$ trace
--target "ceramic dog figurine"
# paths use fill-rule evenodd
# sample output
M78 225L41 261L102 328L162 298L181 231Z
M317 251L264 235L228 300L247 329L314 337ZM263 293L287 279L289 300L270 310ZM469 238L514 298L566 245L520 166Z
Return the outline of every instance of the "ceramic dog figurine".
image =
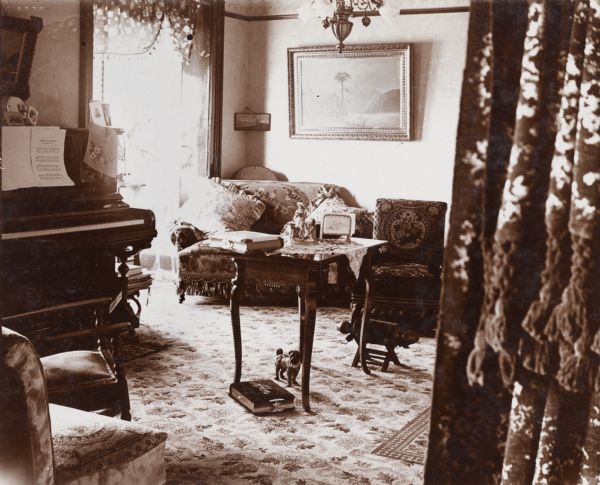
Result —
M288 387L293 384L298 385L296 378L297 378L301 364L301 355L299 351L295 350L290 350L286 355L281 348L276 350L276 358L275 362L276 374L275 379L284 378L284 373L287 372L287 379Z

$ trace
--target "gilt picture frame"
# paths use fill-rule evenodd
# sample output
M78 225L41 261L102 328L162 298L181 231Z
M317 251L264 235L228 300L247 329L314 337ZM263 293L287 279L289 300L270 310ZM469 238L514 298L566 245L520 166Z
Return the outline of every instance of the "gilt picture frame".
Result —
M289 129L289 138L336 139L392 141L407 141L412 139L412 74L411 70L412 44L372 44L347 46L340 53L336 47L308 47L288 49Z

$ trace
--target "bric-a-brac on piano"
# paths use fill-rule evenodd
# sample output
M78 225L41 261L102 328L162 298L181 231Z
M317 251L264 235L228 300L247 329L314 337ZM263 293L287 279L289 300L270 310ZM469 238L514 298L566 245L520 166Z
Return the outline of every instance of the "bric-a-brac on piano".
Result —
M115 257L124 264L133 255L150 246L156 234L154 214L150 210L130 208L117 192L116 180L93 172L82 162L88 135L87 129L67 130L65 142L65 165L68 175L76 185L67 187L26 188L0 192L0 315L5 323L13 316L58 305L64 305L68 308L73 303L101 297L111 297L117 304L112 316L117 319L128 318L134 327L139 323L126 304L127 264L119 265L119 273L115 272ZM86 315L75 316L50 324L33 320L16 330L32 339L42 355L58 333L71 331L86 323Z

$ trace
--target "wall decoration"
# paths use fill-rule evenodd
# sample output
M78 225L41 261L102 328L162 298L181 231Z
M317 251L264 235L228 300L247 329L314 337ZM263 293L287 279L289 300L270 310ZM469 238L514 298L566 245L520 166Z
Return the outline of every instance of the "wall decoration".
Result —
M347 45L341 53L334 47L288 48L289 102L289 133L292 138L342 139L403 141L412 139L411 106L411 56L412 46L408 44Z
M234 130L261 131L270 131L271 125L271 117L270 113L255 113L242 112L234 114Z

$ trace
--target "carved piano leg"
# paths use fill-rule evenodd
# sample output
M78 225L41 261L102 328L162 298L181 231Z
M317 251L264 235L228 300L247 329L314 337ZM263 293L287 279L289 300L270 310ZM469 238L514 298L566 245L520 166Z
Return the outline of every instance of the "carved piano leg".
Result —
M119 254L118 258L120 262L118 269L120 277L121 287L121 303L127 314L127 318L131 325L129 331L130 335L135 335L135 328L139 328L139 320L127 302L128 298L128 278L127 274L129 269L127 263L128 255L127 250Z
M234 344L235 360L235 366L234 383L239 383L241 379L242 361L242 350L241 333L239 307L239 300L242 282L243 281L244 263L241 261L233 261L236 268L236 275L232 281L232 286L230 294L230 310Z
M117 380L119 385L119 389L121 409L121 420L131 421L132 417L130 411L130 402L128 390L128 385L125 372L120 344L120 338L117 334L113 339L115 363L115 371Z

